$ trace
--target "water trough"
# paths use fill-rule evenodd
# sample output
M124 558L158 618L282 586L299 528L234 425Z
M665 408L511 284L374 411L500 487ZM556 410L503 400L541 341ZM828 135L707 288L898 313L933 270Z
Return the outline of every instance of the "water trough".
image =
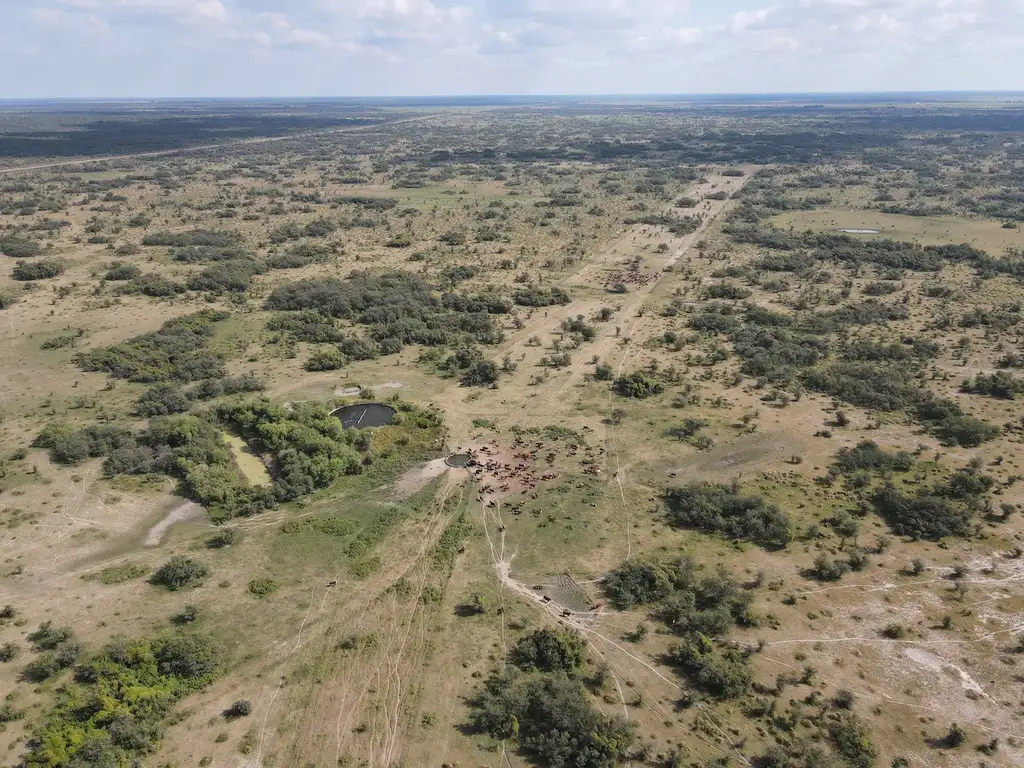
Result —
M345 406L334 411L334 415L340 419L343 429L358 428L363 429L384 426L393 423L396 410L390 406L380 403L360 403L352 405Z
M467 467L472 459L471 455L467 453L456 453L449 456L445 459L445 463L450 467L461 468Z

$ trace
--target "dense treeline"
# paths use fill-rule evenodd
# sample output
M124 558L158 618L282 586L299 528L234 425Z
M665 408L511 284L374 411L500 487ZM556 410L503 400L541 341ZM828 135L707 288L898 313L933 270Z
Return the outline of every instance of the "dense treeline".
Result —
M143 246L166 246L183 249L201 248L208 249L233 249L243 241L243 237L239 232L228 230L216 230L195 229L185 232L172 232L162 231L147 233L142 240ZM202 253L210 253L216 251L202 251ZM190 250L185 253L196 253Z
M215 333L215 324L229 317L228 313L212 310L202 311L167 321L160 329L128 340L113 346L76 354L75 361L84 371L105 372L114 377L144 383L175 381L185 382L224 377L224 357L207 349Z
M491 344L501 341L502 333L489 313L495 306L479 301L439 298L431 286L418 275L410 272L394 271L377 274L357 271L344 281L334 278L301 280L277 287L266 300L266 309L303 313L293 322L284 316L272 320L272 327L299 333L310 333L326 338L334 335L326 319L337 318L368 326L368 335L381 355L400 351L405 345L414 343L429 346L457 345L465 342ZM349 358L350 353L342 349L342 354Z
M265 390L265 382L253 374L248 373L237 376L231 376L201 380L191 387L186 388L176 383L166 383L154 385L143 392L136 402L135 414L142 417L151 417L188 411L196 401L208 400L227 395L257 392Z
M793 232L772 227L734 221L724 229L735 242L749 244L790 254L769 254L757 263L758 268L780 271L805 272L824 261L835 261L849 266L874 265L881 268L931 272L937 272L949 264L969 264L981 275L1006 274L1017 277L1024 276L1024 259L1011 253L1000 257L995 257L967 243L923 246L912 242L888 239L859 239L846 234L832 233Z
M183 696L203 688L215 678L223 666L224 652L210 637L195 633L176 633L150 640L116 640L92 657L77 666L72 680L62 686L55 704L32 735L24 764L29 768L77 768L81 766L111 767L136 764L156 747L172 707Z
M243 107L234 114L195 114L196 106L191 104L187 109L177 106L161 107L156 116L149 110L145 113L126 111L119 107L115 113L106 107L85 109L74 114L65 114L56 130L16 130L17 122L12 119L4 129L0 157L77 157L171 150L232 140L269 136L282 136L295 132L380 123L379 116L361 114L363 107L334 107L340 114L322 114L323 106L319 105L309 114L281 114L277 106L272 113L262 106L257 111ZM290 105L284 108L290 113L293 109Z
M140 414L157 414L138 435L121 426L97 425L75 428L62 423L50 425L36 439L35 445L48 449L54 461L71 466L91 458L104 457L105 475L162 473L179 478L182 494L207 506L215 519L250 515L328 487L345 475L360 473L372 446L365 430L344 430L329 404L320 403L295 403L286 408L264 398L241 402L221 402L208 412L173 416L191 405L192 398L214 397L225 390L248 391L262 385L252 376L202 381L189 390L155 388L137 404ZM252 486L238 468L230 446L224 441L224 429L244 437L256 453L265 457L273 482L266 486ZM397 400L395 424L411 433L434 433L441 425L440 416L434 411L421 411Z
M663 498L666 505L668 521L673 525L717 533L732 539L746 540L771 548L782 548L788 545L792 534L792 526L787 514L761 497L741 495L735 483L731 486L701 482L694 482L685 486L666 489Z
M728 647L723 638L733 626L758 626L763 620L751 611L754 592L740 586L728 570L721 566L709 574L692 557L686 556L670 562L634 561L625 563L610 573L604 581L604 589L612 603L623 611L643 607L682 639L670 652L671 660L699 691L715 698L729 699L741 697L747 693L753 678L746 651Z
M801 379L810 388L839 398L854 405L886 412L905 411L937 437L949 443L969 447L975 447L998 436L1001 430L997 427L967 414L956 402L938 396L923 387L904 366L866 363L835 363L823 369L808 371Z
M998 371L989 375L978 373L971 379L966 380L961 387L962 391L973 394L978 394L996 398L1012 400L1019 394L1024 394L1024 380L1015 377L1005 371Z
M510 664L504 672L494 672L470 699L473 726L495 739L512 741L550 766L568 768L611 768L625 763L636 740L635 726L622 718L604 715L593 706L583 682L586 661L584 640L572 631L541 629L523 637L509 653Z

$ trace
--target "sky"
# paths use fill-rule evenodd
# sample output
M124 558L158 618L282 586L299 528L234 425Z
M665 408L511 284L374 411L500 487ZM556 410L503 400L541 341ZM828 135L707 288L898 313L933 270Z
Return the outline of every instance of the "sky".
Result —
M0 98L85 97L270 97L501 94L758 93L911 90L1024 90L1024 0L683 0L0 0Z

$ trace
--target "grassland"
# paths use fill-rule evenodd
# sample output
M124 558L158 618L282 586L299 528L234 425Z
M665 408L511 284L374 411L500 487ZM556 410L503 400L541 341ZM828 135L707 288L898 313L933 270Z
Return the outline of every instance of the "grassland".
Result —
M856 106L812 115L782 108L762 114L580 105L571 109L449 110L206 150L23 171L0 179L0 407L0 536L3 542L0 639L18 650L0 669L9 708L0 729L0 762L58 767L140 758L146 766L362 766L543 765L519 737L479 727L481 685L516 668L517 645L542 627L570 630L586 640L581 707L632 723L634 744L599 765L716 766L1019 765L1024 756L1020 718L1021 546L1021 282L1020 177L1024 129L972 132L971 149L916 108L883 125ZM110 641L205 636L220 650L217 670L169 705L141 743L91 733L90 753L39 756L61 689ZM345 434L325 412L351 401L389 401L399 410L395 425ZM7 277L16 261L61 260L59 276L26 282ZM31 664L75 645L77 657L39 681L25 670ZM193 561L193 578L171 591L157 573L175 557ZM679 491L702 481L720 495L706 506L673 507ZM74 631L51 650L29 637L47 620ZM751 520L785 520L785 541L767 537ZM627 601L616 587L628 577L650 581ZM717 687L698 671L714 664L734 677ZM472 451L469 469L447 468L444 455ZM831 237L843 228L879 228L878 236ZM811 124L825 144L802 145Z

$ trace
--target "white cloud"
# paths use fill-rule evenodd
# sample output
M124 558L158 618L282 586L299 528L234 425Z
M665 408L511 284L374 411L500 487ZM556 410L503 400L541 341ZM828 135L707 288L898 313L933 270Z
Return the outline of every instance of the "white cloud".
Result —
M229 16L228 10L221 0L58 0L62 4L71 9L86 9L102 13L115 14L121 12L164 15L184 21L226 21Z
M730 18L728 26L731 31L735 33L762 26L765 22L772 10L768 9L760 9L755 11L741 11L736 13Z
M17 0L0 1L0 29L6 38L38 53L33 65L0 46L0 70L26 72L14 86L25 92L59 92L68 86L60 71L73 71L97 95L160 89L192 94L197 86L223 93L289 93L299 88L324 95L469 92L750 91L1020 87L1018 72L1024 71L1024 0L739 0L693 3L677 0ZM89 24L105 31L102 49L88 45L88 36L71 34ZM157 62L174 60L179 66L162 68Z
M47 7L37 7L29 10L28 15L31 20L36 24L44 26L53 26L59 24L65 18L65 14L59 9Z

